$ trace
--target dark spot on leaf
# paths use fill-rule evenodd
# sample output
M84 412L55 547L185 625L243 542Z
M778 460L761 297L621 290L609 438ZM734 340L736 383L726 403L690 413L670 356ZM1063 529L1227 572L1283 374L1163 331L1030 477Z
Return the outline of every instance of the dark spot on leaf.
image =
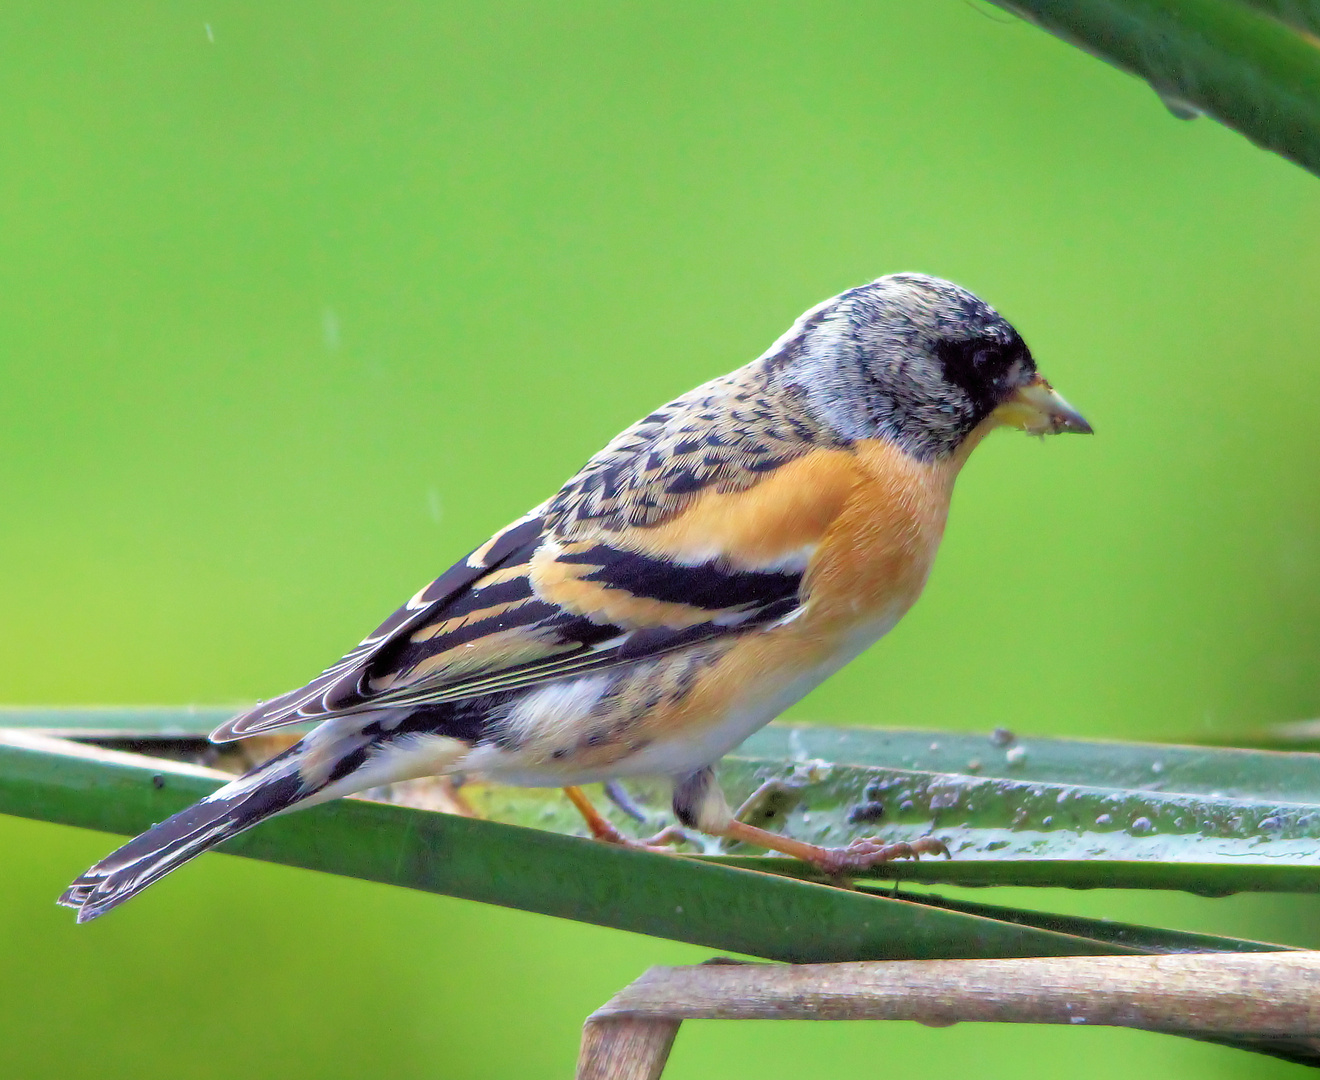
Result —
M847 820L853 824L866 824L878 822L885 816L885 805L878 801L867 801L851 808L848 813Z

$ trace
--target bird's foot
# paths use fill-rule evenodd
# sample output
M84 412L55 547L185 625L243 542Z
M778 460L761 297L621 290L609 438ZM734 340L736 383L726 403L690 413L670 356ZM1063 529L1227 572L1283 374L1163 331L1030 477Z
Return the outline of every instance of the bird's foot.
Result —
M807 859L831 877L861 872L890 861L905 858L918 859L920 855L942 855L947 858L951 857L947 845L936 837L928 836L909 842L882 842L875 838L867 838L855 840L845 847L827 848L817 848L819 854L813 853Z
M604 842L632 849L671 854L675 846L689 842L690 838L680 826L672 825L666 827L650 837L642 838L634 838L626 835L602 817L599 823L604 828L589 824L594 838Z
M578 787L567 787L563 789L583 817L593 837L598 840L624 847L655 852L672 853L672 847L677 844L687 842L689 838L681 827L669 826L652 836L644 839L637 839L627 836L600 813Z
M859 873L880 864L901 858L915 859L924 854L938 854L951 857L946 844L934 836L926 836L913 841L884 843L875 838L857 839L845 847L828 848L787 837L735 820L729 823L723 833L726 838L756 845L809 863L831 877L841 877L851 873Z
M669 825L647 838L635 842L648 850L670 852L673 847L693 841L685 829L677 825Z

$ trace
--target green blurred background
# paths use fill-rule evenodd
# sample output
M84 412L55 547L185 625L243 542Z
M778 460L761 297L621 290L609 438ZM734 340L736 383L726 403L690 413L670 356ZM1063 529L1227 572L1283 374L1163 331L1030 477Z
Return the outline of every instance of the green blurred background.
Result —
M944 550L925 599L893 636L792 711L801 720L1155 738L1207 735L1320 712L1320 508L1315 325L1320 277L1320 182L1209 121L1177 122L1145 86L987 6L963 2L635 3L11 3L0 8L0 596L0 700L16 703L241 702L283 690L318 671L431 575L549 492L617 429L669 397L755 356L813 302L881 273L913 268L950 277L980 292L1018 324L1050 378L1096 425L1095 439L992 438L964 473ZM89 928L52 904L67 880L114 844L104 835L4 818L0 823L0 1069L6 1077L557 1077L570 1075L582 1017L650 964L701 959L702 949L213 855ZM1138 1033L975 1026L686 1024L666 1077L820 1077L879 1070L1023 1077L1300 1076L1301 1070L1228 1050ZM1009 898L1062 909L1317 945L1316 899L1045 892Z

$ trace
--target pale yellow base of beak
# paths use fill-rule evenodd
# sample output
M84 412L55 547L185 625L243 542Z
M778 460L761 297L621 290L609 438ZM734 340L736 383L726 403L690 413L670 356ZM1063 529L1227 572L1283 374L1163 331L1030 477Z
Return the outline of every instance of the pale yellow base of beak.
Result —
M1068 432L1091 434L1093 430L1089 423L1053 389L1043 377L1036 375L1030 383L1020 389L1010 398L994 410L990 417L1000 424L1017 428L1035 436Z

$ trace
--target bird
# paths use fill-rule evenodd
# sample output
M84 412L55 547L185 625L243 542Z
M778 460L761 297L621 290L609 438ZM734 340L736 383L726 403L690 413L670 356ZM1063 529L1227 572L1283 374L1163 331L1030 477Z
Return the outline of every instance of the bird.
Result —
M629 843L591 805L580 785L642 775L671 778L674 814L683 827L805 860L827 874L842 875L899 857L949 853L935 836L896 844L869 837L838 849L810 844L737 821L721 791L712 766L726 753L888 632L920 597L944 532L954 482L968 456L989 431L1006 425L1035 435L1093 430L1045 380L1019 332L989 304L952 282L920 273L895 273L850 289L807 310L762 356L663 405L617 435L546 501L505 527L416 593L358 645L304 686L264 702L221 725L210 737L220 743L316 722L295 744L127 843L78 877L59 900L83 922L101 916L190 859L268 818L388 783L428 776L472 775L514 785L563 787L598 838Z

